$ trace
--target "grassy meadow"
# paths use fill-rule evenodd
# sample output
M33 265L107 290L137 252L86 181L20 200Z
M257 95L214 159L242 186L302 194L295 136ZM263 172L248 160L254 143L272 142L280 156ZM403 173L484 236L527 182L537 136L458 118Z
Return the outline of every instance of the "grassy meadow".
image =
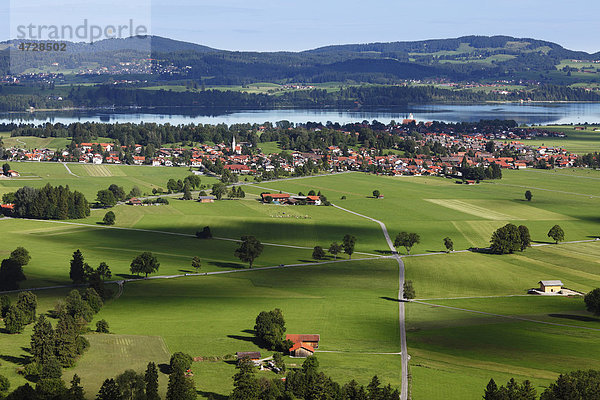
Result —
M564 133L568 137L562 138L553 137L545 138L539 138L525 141L525 145L532 146L561 147L572 153L581 154L591 153L600 151L600 126L596 125L588 125L585 131L575 130L575 126L548 126L542 128L552 131Z
M393 178L356 173L275 181L245 186L246 199L202 204L173 198L168 206L135 207L123 205L115 207L116 225L112 228L99 224L106 210L93 210L89 219L62 222L1 219L0 258L21 244L32 252L23 287L68 284L69 259L78 247L93 267L105 260L116 278L128 278L131 259L142 251L152 250L161 263L159 275L191 273L190 258L200 256L203 272L229 271L245 267L233 254L237 244L231 240L250 233L268 244L255 266L310 263L313 245L326 247L349 233L358 237L354 261L268 270L126 283L121 298L110 300L95 318L109 321L111 335L88 334L92 346L73 369L65 371L67 381L74 372L81 376L89 398L93 398L103 378L115 375L130 367L141 371L149 360L164 364L172 352L183 351L195 356L222 356L240 351L260 350L251 333L257 313L278 307L284 311L288 333L320 333L321 339L319 358L322 370L343 384L353 378L366 385L373 375L396 387L400 386L400 348L397 296L397 264L392 259L363 259L389 254L381 229L376 223L333 207L263 205L256 200L264 191L302 192L319 191L340 207L383 221L392 235L404 230L421 234L421 241L404 260L407 279L412 280L418 297L424 301L406 304L412 399L459 399L480 397L489 378L504 383L511 377L531 380L540 392L560 373L579 368L600 368L593 355L599 350L600 320L586 312L581 298L524 296L541 279L561 279L569 289L585 292L600 285L600 242L589 241L600 235L598 211L600 170L504 171L504 179L472 186L456 185L453 180L430 177ZM72 174L61 164L14 163L23 178L0 181L0 194L24 185L66 184L94 199L96 191L116 182L128 191L135 184L147 193L154 187L165 187L169 178L181 179L190 172L183 168L69 165ZM488 246L492 231L509 222L529 226L535 246L520 254L497 256L467 251L451 254L423 255L443 250L442 238L451 236L457 250ZM229 362L194 362L193 371L200 396L222 398L230 393L235 366ZM25 381L15 370L26 360L31 326L21 335L0 334L0 372L17 385ZM40 311L49 310L67 290L40 291ZM566 240L583 243L550 244L546 232L556 223L566 231ZM192 235L207 224L216 239L199 241ZM526 189L533 191L533 201L523 200ZM300 365L302 360L286 358L288 366ZM386 198L373 199L371 192L378 189ZM161 389L166 391L166 375L161 374ZM276 377L270 372L260 372L265 377ZM213 182L204 176L202 184Z

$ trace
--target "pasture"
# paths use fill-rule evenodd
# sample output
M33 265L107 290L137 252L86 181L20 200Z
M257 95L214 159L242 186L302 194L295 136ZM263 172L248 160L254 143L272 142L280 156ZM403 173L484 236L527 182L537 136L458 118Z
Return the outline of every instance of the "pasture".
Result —
M531 140L528 140L524 143L529 146L535 146L558 147L563 148L570 152L578 154L586 154L600 151L600 127L596 125L589 125L585 131L575 130L573 126L548 126L543 128L551 131L564 133L568 137L562 138L555 137L543 138L539 138ZM595 130L599 128L599 132Z
M112 183L123 186L127 194L135 186L139 187L143 193L150 194L153 188L166 190L167 181L171 178L176 179L182 179L191 174L188 168L178 167L156 167L125 165L97 165L69 163L10 162L11 168L19 172L21 177L0 181L0 195L7 192L14 191L18 188L24 186L41 187L49 183L54 186L61 185L69 185L71 189L80 191L87 197L88 201L94 201L98 190L105 189ZM215 182L214 178L202 177L202 184L211 184Z
M600 243L592 240L600 234L598 211L600 171L581 170L527 171L504 171L504 179L471 186L455 184L453 180L431 177L394 178L355 173L274 181L244 186L247 198L205 204L173 198L168 206L117 206L115 228L99 224L106 210L94 210L88 219L62 222L48 221L0 220L4 240L0 244L0 258L20 244L28 248L32 256L24 288L68 283L69 258L78 247L92 266L107 261L116 279L128 278L131 258L150 249L160 260L160 276L192 272L191 257L202 258L201 272L225 272L215 275L128 282L121 297L108 302L96 318L108 320L112 335L88 334L92 346L73 370L64 371L67 380L77 371L92 399L101 379L131 368L141 371L150 360L164 363L170 353L183 350L193 356L216 357L243 351L261 350L252 335L255 316L262 310L283 309L289 333L320 333L322 342L317 354L323 371L341 383L354 379L365 385L376 373L382 382L400 386L400 346L397 295L398 289L397 263L389 259L376 259L390 253L379 225L335 207L262 205L257 200L261 191L299 192L320 191L338 206L383 221L393 237L402 230L419 233L422 240L405 259L406 278L413 281L418 301L406 304L412 399L458 399L479 397L490 377L503 384L511 377L531 379L539 392L560 373L583 367L600 368L593 356L599 350L600 320L585 311L582 299L524 295L542 279L561 279L568 288L584 292L600 286ZM71 173L62 165L22 163L13 168L26 173L22 180L1 181L0 190L6 192L24 184L66 184L93 199L96 191L116 182L128 191L135 183L146 192L172 178L182 179L190 172L182 168L68 165ZM313 245L327 246L349 232L358 238L352 262L342 253L343 262L312 265L231 273L245 267L233 254L240 236L250 234L267 244L255 267L310 263ZM492 231L509 222L529 226L535 247L512 255L498 256L467 251L450 254L427 255L443 249L442 238L451 236L457 250L488 246ZM193 364L197 388L203 398L225 396L232 390L233 363L204 361ZM25 360L30 328L22 335L2 335L0 372L17 384L25 381L14 371ZM556 223L566 231L566 240L583 242L552 245L545 233ZM67 291L41 291L40 310L47 310ZM210 240L197 240L193 234L207 224L216 238ZM371 192L378 189L386 198L373 199ZM530 188L534 200L526 202L523 195ZM303 360L286 358L288 365L299 365ZM276 377L272 372L260 372L264 377ZM161 374L162 391L166 376Z

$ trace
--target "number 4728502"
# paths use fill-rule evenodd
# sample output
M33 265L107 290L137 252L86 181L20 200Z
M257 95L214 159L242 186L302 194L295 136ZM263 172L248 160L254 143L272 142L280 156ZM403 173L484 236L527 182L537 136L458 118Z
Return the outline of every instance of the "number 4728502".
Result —
M49 43L41 42L21 42L18 47L19 50L24 51L44 52L47 51L66 51L67 43L55 43L47 42Z

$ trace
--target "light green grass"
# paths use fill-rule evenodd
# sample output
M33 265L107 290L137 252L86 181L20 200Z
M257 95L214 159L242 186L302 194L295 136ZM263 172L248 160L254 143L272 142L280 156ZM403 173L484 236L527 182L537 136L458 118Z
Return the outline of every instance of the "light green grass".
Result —
M600 126L596 125L589 125L585 131L576 130L571 126L553 126L543 127L543 128L551 131L564 133L568 137L562 138L553 137L545 138L541 138L524 141L525 145L537 147L540 146L564 148L567 151L578 154L586 154L600 151L600 131L595 131L595 129L600 129Z
M564 228L567 240L588 240L600 232L598 208L600 171L581 170L533 171L504 171L504 179L472 186L457 185L451 180L430 177L390 178L357 173L261 183L262 188L246 186L247 199L203 204L172 199L170 206L136 207L116 206L117 227L191 234L208 224L215 236L236 238L247 233L257 236L261 241L309 247L305 249L266 246L256 266L310 261L313 245L327 246L348 232L358 238L356 250L380 255L388 251L379 224L332 207L262 205L255 199L264 190L296 192L320 191L334 203L385 222L392 236L402 230L418 232L423 241L412 250L416 254L443 250L442 238L451 236L457 250L488 245L492 231L508 222L529 226L534 242L548 242L547 232L556 222ZM353 378L366 385L373 374L396 387L400 384L400 356L367 354L399 352L397 301L398 267L393 260L357 261L349 263L128 283L121 298L108 303L96 319L107 319L115 335L124 335L142 343L149 337L161 337L169 352L184 351L196 356L216 356L259 349L252 339L253 320L260 311L279 307L284 311L289 333L321 333L321 349L340 353L317 353L324 372L343 384ZM512 376L533 381L539 391L560 373L583 367L600 368L593 356L598 352L598 332L581 330L578 326L600 328L599 322L584 310L581 298L527 297L432 301L436 304L564 324L572 327L551 326L417 304L406 304L412 392L415 399L446 398L451 399L478 398L490 377L503 384ZM19 220L0 220L3 237L0 247L0 257L5 257L15 246L24 245L32 254L24 287L68 282L69 259L76 248L80 248L92 266L106 260L115 274L126 275L131 258L141 251L152 250L161 262L160 275L190 271L190 259L197 255L203 259L202 271L220 271L242 266L232 253L238 244L232 242L99 227L105 210L94 210L89 218L79 221L92 227ZM541 279L560 279L571 289L587 291L600 285L600 242L537 247L508 256L467 253L405 258L407 280L412 280L419 298L481 297L523 294ZM62 165L23 164L26 178L41 180L0 182L4 191L32 181L37 185L60 182L87 194L116 182L146 182L146 190L170 177L188 175L186 169L111 166L101 169L75 164L72 169L80 178L70 176ZM202 397L227 395L232 389L233 364L201 362L193 365L197 385ZM5 357L0 370L16 384L24 381L14 373L29 339L27 334L1 337L0 352ZM131 362L124 361L115 369L104 359L98 361L98 368L105 376L134 364L136 369L158 356L138 345ZM95 351L121 351L114 343L97 343L76 368L88 366L97 359ZM533 190L533 202L523 201L525 189ZM374 189L381 190L386 199L369 198ZM299 360L287 359L288 364L301 364ZM97 385L91 377L86 387Z

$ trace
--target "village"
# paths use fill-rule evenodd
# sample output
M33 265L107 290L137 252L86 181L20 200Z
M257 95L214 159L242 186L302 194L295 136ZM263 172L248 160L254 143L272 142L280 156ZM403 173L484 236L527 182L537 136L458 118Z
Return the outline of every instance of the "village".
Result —
M407 119L402 124L390 129L390 134L403 136L415 141L415 148L434 147L447 149L447 155L419 154L407 157L392 149L388 152L364 147L342 149L337 146L330 146L325 149L313 149L309 152L287 151L286 158L281 154L265 154L259 149L253 149L250 143L236 143L235 137L231 144L199 144L193 147L165 147L155 150L153 157L148 157L143 145L119 146L112 143L80 143L72 150L54 150L45 148L28 150L16 147L6 149L5 158L9 161L61 162L74 162L92 164L124 164L175 167L196 167L204 170L208 162L221 165L226 170L239 175L259 175L266 172L294 175L307 165L318 165L323 170L334 172L351 171L367 171L396 176L442 175L460 177L460 170L465 164L471 167L488 167L494 163L504 169L515 169L556 167L563 168L578 166L578 156L558 147L540 146L529 146L525 142L533 136L519 132L457 134L450 132L424 132L419 139L407 136L407 127L415 120ZM494 144L493 148L488 147L490 142ZM11 171L13 176L19 172Z

